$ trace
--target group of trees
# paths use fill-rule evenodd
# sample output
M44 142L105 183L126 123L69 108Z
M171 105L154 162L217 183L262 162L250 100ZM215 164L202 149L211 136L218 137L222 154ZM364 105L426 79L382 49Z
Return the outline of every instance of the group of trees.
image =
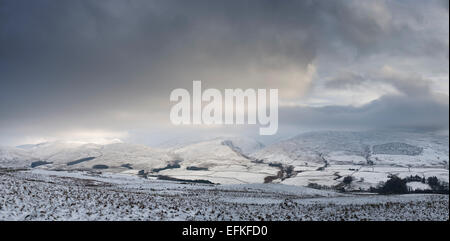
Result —
M437 193L448 194L449 192L448 184L439 181L439 180L436 176L426 178L417 176L412 176L404 178L401 178L395 175L390 175L388 180L382 183L375 188L372 187L370 191L375 192L381 194L395 194L418 193ZM421 182L429 185L432 190L411 190L407 185L408 182Z
M351 176L346 176L345 178L344 176L343 183L346 184L351 184L352 180L353 182L353 177Z
M404 194L408 193L409 190L407 185L407 181L395 175L391 175L387 181L383 184L379 186L377 192L381 194Z

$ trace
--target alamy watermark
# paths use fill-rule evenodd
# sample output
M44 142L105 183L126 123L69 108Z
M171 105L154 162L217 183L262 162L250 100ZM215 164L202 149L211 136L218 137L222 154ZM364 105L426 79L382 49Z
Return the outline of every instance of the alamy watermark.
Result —
M209 125L215 124L219 125L223 124L228 125L234 124L239 125L245 124L245 118L248 124L258 124L262 125L259 130L260 135L274 135L278 129L278 89L269 89L269 91L265 89L248 89L244 90L240 89L224 89L224 99L220 90L211 88L202 91L201 85L201 81L193 81L192 100L189 91L181 88L173 90L170 95L170 101L177 102L171 109L170 114L170 119L173 124L178 125L198 125L202 124ZM269 103L269 108L267 108L267 100ZM267 92L270 92L268 97Z

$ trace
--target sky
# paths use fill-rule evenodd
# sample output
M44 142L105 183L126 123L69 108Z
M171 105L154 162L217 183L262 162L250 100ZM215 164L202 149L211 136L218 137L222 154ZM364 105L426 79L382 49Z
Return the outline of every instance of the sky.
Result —
M330 129L360 130L369 129L448 132L449 110L449 0L404 0L270 1L144 0L38 0L0 0L0 145L15 145L63 139L103 142L118 138L126 141L151 145L177 138L189 138L193 136L216 136L235 133L272 141L304 131ZM277 135L269 137L258 137L258 126L175 126L170 123L170 92L177 88L192 89L192 80L201 80L204 88L255 88L279 88L279 130Z

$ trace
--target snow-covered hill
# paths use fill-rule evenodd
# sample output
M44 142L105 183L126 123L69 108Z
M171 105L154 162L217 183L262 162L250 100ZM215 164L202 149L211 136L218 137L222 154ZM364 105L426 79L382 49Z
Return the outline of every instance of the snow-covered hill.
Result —
M20 148L0 148L0 162L2 166L11 167L37 167L46 169L69 170L75 169L79 170L100 169L104 169L111 172L123 172L133 169L149 171L155 168L160 168L165 166L173 160L173 158L168 151L148 147L143 145L120 143L115 143L103 145L97 144L88 144L82 143L57 141L53 142L44 143L32 146L28 146L24 149Z
M220 138L215 139L192 144L179 148L172 149L173 153L181 160L180 164L180 168L174 168L161 171L160 175L167 175L182 179L201 179L208 180L215 183L263 183L265 177L277 174L278 169L270 166L266 164L256 163L246 155L243 149L248 151L254 142L245 142L243 138L239 141Z
M408 133L368 132L323 131L302 134L288 140L273 144L252 154L251 157L267 163L279 163L293 168L296 174L292 178L285 179L282 183L304 186L310 184L316 184L328 186L341 185L345 176L352 176L354 181L348 188L352 189L365 188L376 185L382 181L386 181L389 174L396 174L402 177L417 175L425 177L435 176L448 183L449 175L448 167L449 159L448 136L430 134Z
M0 147L0 166L5 167L15 167L17 168L22 167L26 167L30 166L33 161L37 161L37 159L31 155L28 151L18 148L14 147Z
M267 182L280 183L299 186L320 185L329 187L337 186L352 190L366 189L386 180L391 173L401 177L414 176L426 177L435 176L448 184L449 176L448 166L449 160L448 135L408 133L323 131L306 133L265 147L259 142L246 137L222 137L205 140L192 140L184 143L178 142L172 146L166 143L166 147L153 148L143 145L115 142L104 145L61 141L15 147L0 147L0 167L31 168L58 170L83 170L131 174L156 179L194 181L228 184L262 183ZM347 176L352 176L352 183L344 185L342 180Z
M262 143L254 139L248 137L240 136L223 136L219 137L197 137L199 138L192 137L183 139L183 138L174 139L174 140L167 141L157 146L164 149L177 149L182 148L186 146L198 143L211 141L214 140L218 140L229 144L239 152L243 154L248 155L261 149L265 147Z
M216 183L262 183L267 175L276 175L278 169L265 164L254 163L246 154L263 147L261 143L247 138L235 138L216 138L212 140L196 142L179 147L161 148L153 148L143 145L123 143L114 143L104 145L62 141L50 142L33 145L27 145L19 147L8 147L0 148L0 166L9 167L35 168L57 170L90 170L106 172L135 174L148 177L161 178L173 178L187 180L201 180Z

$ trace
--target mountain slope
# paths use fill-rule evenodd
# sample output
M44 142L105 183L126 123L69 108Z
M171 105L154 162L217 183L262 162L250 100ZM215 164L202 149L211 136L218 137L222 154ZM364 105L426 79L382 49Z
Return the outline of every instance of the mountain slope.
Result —
M148 177L159 178L167 177L185 180L204 180L215 183L262 183L265 177L276 174L278 170L265 164L255 163L244 154L244 150L248 153L256 148L260 148L262 144L247 138L235 138L231 140L223 138L216 138L212 140L198 142L180 147L175 147L164 149L147 147L143 145L120 143L109 144L105 145L68 142L61 141L44 143L36 145L27 145L20 148L1 148L0 159L1 166L10 167L36 168L58 170L89 170L107 172L137 174Z
M386 181L389 174L395 174L403 177L413 175L418 175L422 177L435 176L448 183L448 162L449 158L448 141L448 136L430 134L408 133L368 132L323 131L321 132L312 132L299 135L291 139L279 142L251 154L251 157L267 163L279 163L285 165L292 166L296 174L290 178L283 181L283 183L301 186L315 184L330 186L342 185L344 176L352 176L355 181L346 188L353 189L366 188L377 185L381 181Z
M248 148L248 145L242 148L235 143L235 141L221 138L192 144L179 148L172 149L173 153L181 160L180 164L180 168L161 171L160 175L168 175L179 178L186 179L200 179L209 180L216 183L260 183L264 182L264 178L268 176L274 175L278 172L277 168L271 167L266 164L255 163L242 152L243 148Z

